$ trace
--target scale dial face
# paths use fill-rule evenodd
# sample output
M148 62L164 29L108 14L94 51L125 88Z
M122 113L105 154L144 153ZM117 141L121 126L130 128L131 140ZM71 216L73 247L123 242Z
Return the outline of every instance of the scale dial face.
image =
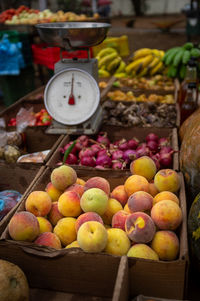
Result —
M88 120L96 111L100 101L100 94L98 85L94 78L90 74L85 71L75 68L71 68L69 69L63 70L52 77L48 83L45 89L44 99L46 108L48 112L56 121L65 125L77 125L82 123Z

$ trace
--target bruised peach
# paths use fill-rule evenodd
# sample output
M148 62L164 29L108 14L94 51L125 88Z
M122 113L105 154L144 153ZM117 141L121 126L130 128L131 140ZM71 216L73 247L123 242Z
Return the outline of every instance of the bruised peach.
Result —
M77 178L76 183L80 185L84 186L86 182L82 179L81 178Z
M51 232L43 232L45 233L40 234L36 240L34 242L35 244L51 247L57 249L61 249L61 243L57 235Z
M151 217L159 229L166 230L174 230L178 228L182 221L182 213L181 209L174 201L168 200L162 200L154 205L151 211Z
M137 191L130 196L128 200L128 207L129 209L132 213L140 211L146 211L151 209L153 204L153 197L148 193L144 191Z
M109 198L108 201L107 209L106 209L105 213L101 216L105 224L109 225L110 223L111 225L113 215L117 212L121 210L123 210L123 208L120 202L119 203L116 199L112 198Z
M64 216L69 217L76 217L80 215L82 210L81 211L80 202L80 196L74 191L65 191L60 197L58 201L58 209L60 213Z
M76 183L68 187L65 191L65 192L68 191L74 191L81 197L84 192L84 187L83 186Z
M154 183L149 183L149 192L154 198L159 192Z
M9 234L13 240L20 241L26 241L30 242L36 239L40 232L39 223L36 217L31 213L26 211L22 211L17 213L11 218L11 219L8 226Z
M126 212L131 214L132 213L134 212L131 212L128 206L128 202L124 207L124 211L126 211Z
M52 226L50 222L44 217L37 217L38 223L39 221L40 230L40 234L46 232L52 232Z
M40 191L34 191L30 193L26 200L25 205L26 211L28 211L32 213L36 216L46 216L49 212L51 208L52 204L52 202L50 196L46 193L48 192Z
M153 205L154 205L158 202L162 200L171 200L178 204L179 206L179 200L177 196L173 193L169 191L163 191L159 193L154 197Z
M130 166L130 170L133 175L139 175L144 177L149 181L153 179L156 173L157 169L155 163L150 157L146 156L141 156L143 157L140 157L131 162Z
M122 206L125 206L127 202L128 198L128 196L125 190L124 185L120 185L116 187L115 187L111 193L110 197L115 199L120 202Z
M84 222L91 221L95 221L100 222L103 226L103 221L102 219L97 213L93 212L88 212L81 214L77 219L75 225L76 232L78 232L78 231L80 227Z
M114 214L114 215L112 219L112 226L113 228L117 228L121 229L125 231L125 223L127 218L130 214L124 210L121 210Z
M166 261L174 260L176 259L179 251L179 241L177 236L174 232L170 231L157 231L151 243L151 245L152 249L156 252L161 260L168 260Z
M76 232L75 227L76 219L71 217L66 217L61 219L60 219L55 227L53 232L58 236L63 246L65 246L71 243L76 240Z
M101 177L93 177L86 181L84 188L86 192L89 189L94 188L98 188L102 190L109 196L110 192L110 185L109 183L105 178Z
M54 169L51 174L51 181L53 185L54 186L59 190L63 191L68 187L73 184L76 183L77 177L76 171L74 169L67 165L63 165Z
M179 190L180 186L180 181L179 176L177 172L171 169L163 169L159 171L155 174L154 181L156 188L160 191L158 192L164 191L168 191L176 193Z
M60 219L64 217L60 212L58 209L58 202L53 202L52 205L51 209L48 215L48 219L51 223L54 227Z
M107 230L108 238L106 246L104 251L109 254L121 256L126 255L130 247L130 241L127 235L123 230L116 228L112 228Z
M74 241L70 244L65 247L66 249L71 248L80 248L80 247L77 240L75 241Z
M128 197L134 193L134 192L139 191L144 191L149 192L149 184L145 177L138 175L133 175L129 177L128 177L126 181L125 182L124 187L126 192L128 196Z
M50 197L52 201L53 202L58 201L58 199L63 192L63 191L58 190L56 187L55 188L51 182L49 183L48 183L45 189L45 190L48 194Z
M125 225L125 229L128 236L131 240L137 243L146 243L150 242L155 234L156 228L153 221L150 216L143 212L135 212L127 217Z
M84 212L95 212L99 214L100 215L104 214L107 208L108 202L108 196L102 189L96 188L92 188L87 190L86 190L82 196L80 202L81 207Z
M145 244L134 244L129 250L127 254L128 257L133 257L146 259L155 260L159 260L159 258L156 252L147 245Z

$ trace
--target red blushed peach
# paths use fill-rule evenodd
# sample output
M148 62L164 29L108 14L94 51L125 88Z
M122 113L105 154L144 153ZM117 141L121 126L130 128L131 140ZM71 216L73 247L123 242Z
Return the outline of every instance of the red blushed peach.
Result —
M50 197L52 201L53 202L58 201L58 199L63 192L63 191L58 190L56 187L55 188L51 182L49 183L48 183L45 189L45 190L48 194Z
M43 232L45 233L40 234L36 240L34 242L35 244L51 247L57 249L61 249L61 243L57 235L51 232Z
M53 232L58 236L63 246L65 246L71 243L76 240L76 232L75 227L76 219L71 217L66 217L61 219L60 219L55 227Z
M30 242L36 239L40 232L39 223L37 219L32 213L26 211L22 211L17 213L11 218L11 219L8 226L9 233L12 239L18 241L26 241Z
M108 202L108 196L102 189L96 188L91 188L84 192L84 193L81 198L80 202L82 210L85 212L95 212L99 214L99 215L103 215L105 212L107 208Z
M105 213L101 216L103 220L104 224L110 225L112 222L112 218L114 214L121 210L123 210L123 208L120 202L119 203L116 199L112 198L109 198L108 201L107 209L106 209Z
M129 177L128 177L126 181L125 182L124 187L126 192L128 196L128 197L134 193L134 192L139 191L144 191L149 192L149 184L145 177L138 175L133 175Z
M130 214L124 210L121 210L116 213L115 214L112 219L112 226L113 228L117 228L121 229L125 231L125 223L127 218Z
M97 213L93 212L87 212L82 214L77 218L76 222L75 227L77 233L80 227L84 222L91 221L95 221L100 222L103 226L103 221L102 219Z
M151 211L151 217L158 228L164 230L174 230L178 228L182 221L182 213L181 209L174 201L168 200L164 200L159 202L154 205Z
M124 211L125 211L130 214L134 212L131 212L128 206L128 202L124 207Z
M154 198L159 192L154 183L149 183L149 192Z
M155 174L154 181L156 188L160 191L158 192L165 191L169 191L175 193L179 190L180 186L180 180L179 176L177 172L171 169L163 169L159 171Z
M116 187L115 187L111 193L111 198L113 198L120 202L122 206L125 206L127 202L128 198L128 196L125 190L124 185L120 185Z
M109 254L121 256L126 255L131 246L130 241L127 235L123 230L115 228L112 228L107 230L108 238L106 246L104 251Z
M131 162L130 166L130 170L133 175L139 175L144 177L149 181L153 179L156 173L157 169L155 163L150 157L146 156L141 156L143 157L140 157Z
M151 245L152 249L156 252L161 260L168 260L166 261L174 260L176 259L179 251L179 242L178 238L174 232L170 231L157 231L151 243Z
M48 215L48 219L51 223L54 227L60 219L64 217L60 212L58 209L58 202L53 202L52 205L51 209Z
M54 187L55 187L59 190L63 191L68 187L73 184L76 183L77 177L76 171L74 169L67 165L63 165L59 167L54 169L51 174L51 181Z
M137 191L130 196L128 200L128 207L129 209L132 213L140 211L146 211L151 209L153 204L153 197L148 193L144 191Z
M58 209L60 213L64 216L69 217L76 217L80 215L82 211L80 205L80 198L78 194L74 191L65 191L60 197L58 201Z
M154 223L150 216L143 212L137 212L128 216L126 220L125 227L126 232L129 238L133 241L137 243L146 243L150 242L155 234L156 228Z
M77 177L76 183L80 185L84 186L86 182L82 179L78 178Z
M84 186L80 185L75 183L75 184L72 185L68 187L65 191L65 192L68 191L74 191L81 197L84 192Z
M154 205L158 202L162 200L171 200L178 204L179 206L179 200L177 196L173 193L169 191L163 191L159 193L154 197L153 205Z
M52 204L52 202L50 196L46 193L48 192L40 191L34 191L32 192L31 192L26 200L25 205L26 211L28 211L32 213L36 216L46 216L49 212L51 208Z
M52 226L51 224L46 218L42 217L37 217L38 223L39 221L40 230L40 234L46 232L52 232Z
M128 257L133 257L146 259L155 260L159 260L159 258L155 251L148 246L149 245L143 244L134 244L129 250L127 254Z
M101 177L93 177L86 181L86 182L84 187L85 191L92 188L98 188L102 190L109 196L110 194L110 186L109 182L105 179Z

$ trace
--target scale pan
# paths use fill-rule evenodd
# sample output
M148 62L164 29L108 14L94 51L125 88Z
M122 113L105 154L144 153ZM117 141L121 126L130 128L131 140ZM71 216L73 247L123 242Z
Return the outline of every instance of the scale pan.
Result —
M108 31L111 25L107 23L89 22L60 22L56 23L47 23L37 24L36 27L41 38L43 40L49 45L63 48L67 50L77 49L81 49L86 48L100 44L106 37Z

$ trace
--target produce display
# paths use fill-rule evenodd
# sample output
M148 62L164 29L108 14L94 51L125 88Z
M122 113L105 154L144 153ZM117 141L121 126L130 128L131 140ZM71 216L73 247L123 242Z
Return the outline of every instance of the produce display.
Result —
M150 102L142 102L140 103L134 102L130 105L120 102L116 104L114 101L106 101L103 106L104 110L104 117L103 122L108 125L115 125L125 127L135 126L144 127L176 127L176 117L177 119L176 106L173 104L158 104Z
M161 168L168 168L172 166L174 150L170 146L170 142L169 138L163 137L159 138L155 133L151 133L144 137L144 141L140 141L134 137L130 140L124 139L119 140L111 143L106 133L100 132L96 140L90 138L89 136L83 135L77 138L75 142L71 141L61 148L60 149L61 161L66 164L75 165L80 165L93 167L101 169L107 168L118 169L120 170L129 168L132 161L137 158L144 156L148 156L153 159L155 163L158 170ZM72 145L74 143L74 147L71 150L67 158L63 156L69 149ZM61 162L57 164L62 164Z
M13 190L2 190L4 191L0 191L0 222L9 211L18 203L21 198L22 195L17 191Z
M40 111L36 113L32 112L32 114L33 118L31 120L28 125L31 126L47 126L51 124L52 120L52 118L48 113L46 109L41 109ZM16 126L17 123L16 118L17 117L12 117L8 123L8 126Z
M180 177L173 169L164 169L157 172L155 162L150 158L142 157L133 161L130 168L132 175L111 191L109 180L98 176L89 178L86 182L77 177L76 171L66 164L56 168L51 172L49 182L44 191L32 191L25 200L23 211L19 210L10 220L8 227L8 233L13 240L27 242L56 249L69 248L79 248L86 252L96 253L103 252L113 255L144 258L145 259L170 261L176 259L179 253L179 239L176 232L182 222L182 211L180 207L180 201L176 194L180 187Z

